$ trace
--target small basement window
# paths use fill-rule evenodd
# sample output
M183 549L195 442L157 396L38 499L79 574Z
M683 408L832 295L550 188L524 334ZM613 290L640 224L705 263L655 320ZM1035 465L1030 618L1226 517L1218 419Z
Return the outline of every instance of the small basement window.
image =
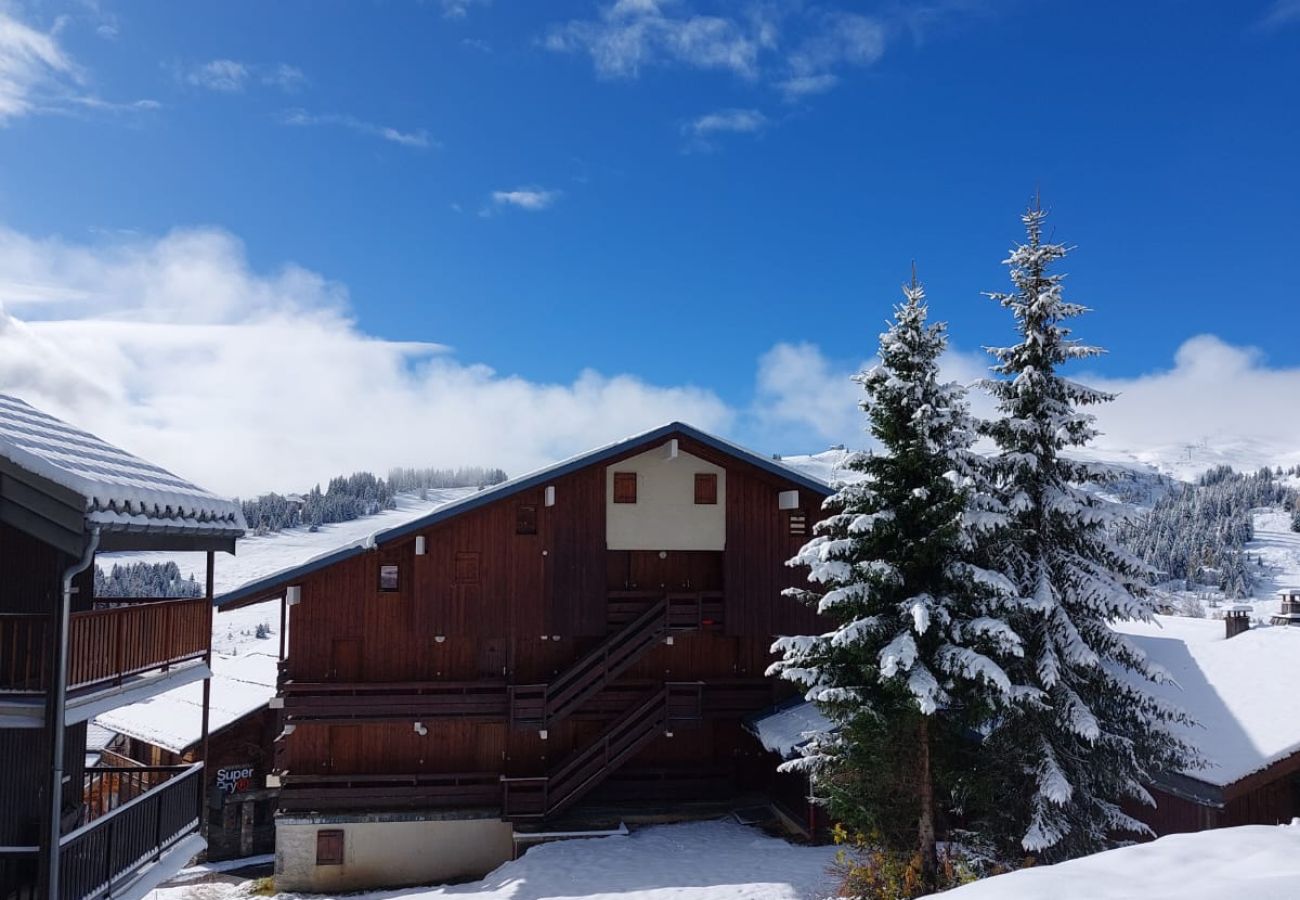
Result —
M340 829L330 829L328 830L318 830L316 848L316 865L321 866L329 865L334 866L340 866L344 864L344 831Z
M399 591L399 566L394 564L386 564L379 567L379 591L384 592L395 592Z
M697 473L694 477L694 502L698 505L716 505L718 501L717 480L717 475L713 473Z
M538 526L537 507L533 505L519 505L516 511L516 534L523 535L534 535L538 533Z
M633 472L614 472L614 491L613 502L617 504L635 504L637 500L637 474Z

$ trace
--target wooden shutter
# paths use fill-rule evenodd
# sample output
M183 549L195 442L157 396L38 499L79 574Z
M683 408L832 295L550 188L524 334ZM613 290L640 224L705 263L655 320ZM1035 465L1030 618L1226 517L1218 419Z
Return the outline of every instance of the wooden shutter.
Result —
M717 488L717 475L713 473L697 473L694 477L694 502L698 505L716 505L718 501Z
M534 535L538 533L537 507L533 505L519 505L517 509L516 524L516 534L523 535Z
M613 502L635 504L637 500L637 474L633 472L614 472L614 493Z
M480 553L473 551L456 552L454 563L454 582L461 584L474 584L480 581Z
M344 831L340 829L327 829L317 831L316 865L344 865Z

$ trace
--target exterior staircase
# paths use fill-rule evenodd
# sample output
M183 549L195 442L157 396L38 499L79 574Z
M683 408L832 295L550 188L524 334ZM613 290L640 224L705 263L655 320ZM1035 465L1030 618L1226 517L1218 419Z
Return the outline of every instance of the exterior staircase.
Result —
M510 721L513 726L545 729L576 711L672 632L691 631L715 624L720 617L721 602L708 594L670 594L657 598L648 608L547 684L512 685L509 690Z
M571 806L657 737L669 730L670 723L700 720L702 716L701 701L703 683L669 683L651 693L609 725L591 744L577 751L546 775L537 777L502 777L503 818L510 820L538 820L553 817Z

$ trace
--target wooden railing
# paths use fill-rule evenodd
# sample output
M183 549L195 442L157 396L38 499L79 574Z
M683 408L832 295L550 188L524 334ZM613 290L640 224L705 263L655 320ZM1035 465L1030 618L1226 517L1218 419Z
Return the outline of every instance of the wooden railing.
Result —
M73 613L69 620L68 669L70 690L118 682L129 676L206 656L210 642L212 606L209 600L198 598L137 603ZM0 616L0 693L41 693L50 687L48 657L54 619L48 616L4 614Z
M527 777L501 777L503 817L515 819L536 819L554 816L568 808L659 735L674 721L697 720L701 717L702 683L669 683L652 693L605 729L591 744L572 755L557 768L545 776Z
M283 776L278 805L281 810L322 812L351 809L387 809L433 807L447 808L494 807L500 802L501 791L498 772L480 772L475 773L417 774L356 774Z
M508 710L507 685L504 681L484 680L471 682L347 683L286 683L281 686L285 715L293 720L323 723L356 723L394 719L448 718L469 721L502 721Z
M159 779L135 796L122 802L62 838L60 854L60 896L66 900L93 900L110 895L113 890L129 880L142 866L159 858L162 853L182 838L198 829L200 823L203 770L202 763L190 766L154 768L139 770L140 781L130 782L143 787L143 781ZM113 772L119 777L127 777L124 769L99 770L102 776Z
M721 595L698 593L671 593L657 597L646 609L548 684L514 685L510 687L510 712L512 724L546 728L570 715L603 689L672 631L689 631L718 626L721 619Z

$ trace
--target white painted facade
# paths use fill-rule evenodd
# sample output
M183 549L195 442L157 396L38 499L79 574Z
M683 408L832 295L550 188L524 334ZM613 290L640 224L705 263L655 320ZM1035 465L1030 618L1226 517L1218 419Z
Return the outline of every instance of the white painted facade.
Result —
M606 537L608 550L723 551L726 543L726 469L675 448L676 441L661 446L606 467ZM637 478L637 503L614 503L614 475L626 472L635 473ZM717 504L695 504L695 476L699 472L717 476Z
M514 857L512 825L497 818L456 818L424 819L400 815L391 817L369 816L350 822L338 816L310 816L283 818L276 822L275 886L278 891L324 893L431 884L483 876ZM343 830L343 865L316 865L317 833L322 830Z

